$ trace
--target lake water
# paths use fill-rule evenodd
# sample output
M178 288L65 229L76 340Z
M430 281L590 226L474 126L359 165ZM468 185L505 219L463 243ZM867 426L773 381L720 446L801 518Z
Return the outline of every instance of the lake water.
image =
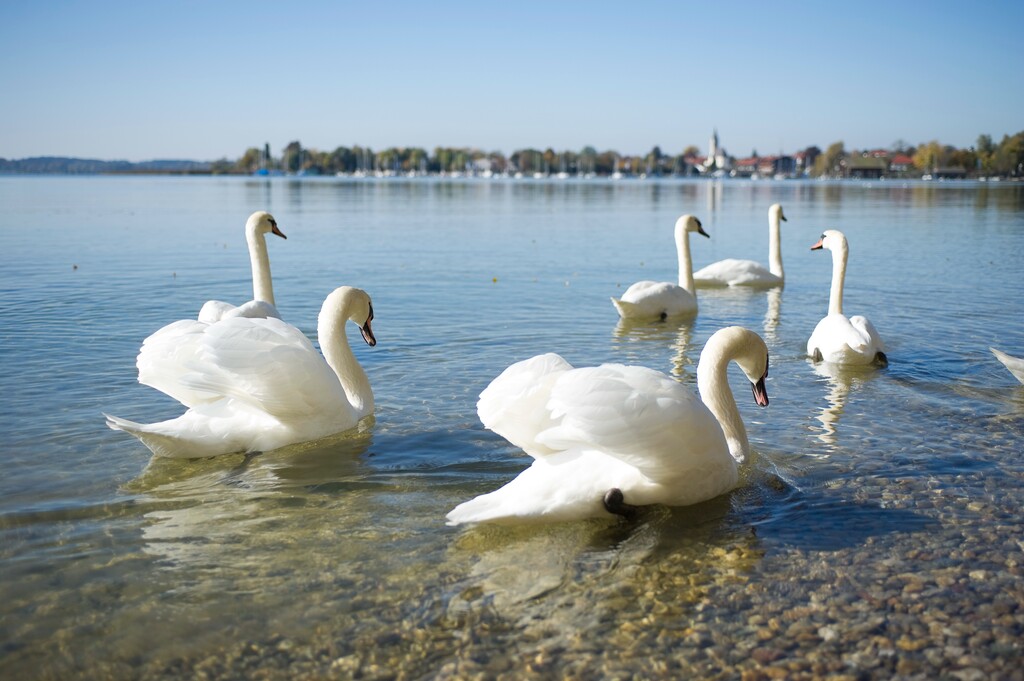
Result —
M1024 185L1007 183L587 182L94 177L0 177L1 382L4 404L0 522L0 676L7 679L294 678L775 678L783 676L1022 678L1024 627L1024 388L989 354L989 345L1024 356ZM506 365L541 352L557 351L577 366L607 362L636 363L671 373L693 386L699 349L715 330L734 323L761 332L771 351L770 407L757 409L736 367L730 375L755 453L734 492L691 508L647 510L636 522L585 522L526 528L447 528L443 517L455 504L506 483L531 460L478 423L475 397ZM277 305L284 318L312 336L323 296L341 284L358 285L374 297L376 348L353 344L375 390L377 417L358 432L260 455L187 461L155 460L137 440L105 427L101 411L145 422L176 416L181 406L136 381L135 357L142 339L167 322L193 316L208 298L242 302L252 296L243 222L256 209L270 210L289 239L269 241ZM672 224L682 212L698 215L712 238L690 240L696 267L729 256L767 261L767 208L776 200L784 205L783 248L788 283L781 292L700 291L700 314L689 324L620 325L609 299L638 279L676 279ZM827 372L804 358L805 341L827 306L832 254L807 250L825 228L843 229L850 242L845 311L869 316L888 345L889 368Z

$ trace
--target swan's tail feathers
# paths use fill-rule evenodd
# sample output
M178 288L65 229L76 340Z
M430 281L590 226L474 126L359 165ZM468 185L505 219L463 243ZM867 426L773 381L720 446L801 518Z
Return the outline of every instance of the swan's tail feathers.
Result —
M990 350L997 359L1024 385L1024 359L1012 356L1000 351L995 348L990 347Z
M151 425L142 424L104 413L106 424L109 428L126 432L137 438L148 448L152 451L154 455L175 458L191 458L205 455L197 453L188 443L176 437L154 432Z
M448 526L457 526L462 524L494 521L509 517L508 511L503 508L505 501L493 493L481 495L460 504L448 513L446 518Z
M626 318L638 316L635 304L625 301L619 299L611 298L611 301L621 318Z

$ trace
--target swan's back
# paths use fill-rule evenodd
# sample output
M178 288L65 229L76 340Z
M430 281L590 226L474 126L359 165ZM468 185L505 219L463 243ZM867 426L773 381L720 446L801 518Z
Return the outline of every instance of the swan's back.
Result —
M756 261L740 259L726 259L710 264L694 273L694 281L697 286L706 287L746 286L757 287L767 287L781 285L783 280Z
M241 305L237 306L222 301L210 300L203 305L197 317L198 321L211 324L226 318L236 317L257 318L281 318L275 306L269 302L257 300L251 300Z
M139 381L175 398L190 408L217 400L230 399L284 421L325 413L340 417L352 409L336 376L302 331L276 318L256 318L234 317L209 325L185 319L165 327L146 340L138 357Z
M619 299L612 298L612 303L623 318L657 319L691 314L697 312L697 301L695 296L684 288L670 282L645 281L633 283Z
M816 349L824 361L843 364L869 364L876 361L879 352L884 352L885 346L873 324L864 316L856 316L848 318L842 314L832 314L820 319L807 343L807 354L814 357Z
M538 435L536 440L554 450L597 450L633 466L650 479L668 479L688 467L732 463L725 437L717 420L693 392L667 375L644 367L606 364L601 366L577 369L563 374L553 386L548 406L555 425Z
M478 401L478 412L484 425L537 459L567 451L597 450L633 466L652 478L670 476L683 465L695 464L706 459L710 463L725 461L729 456L724 434L716 419L692 391L665 374L643 367L612 364L575 369L557 354L549 353L512 365L489 385Z

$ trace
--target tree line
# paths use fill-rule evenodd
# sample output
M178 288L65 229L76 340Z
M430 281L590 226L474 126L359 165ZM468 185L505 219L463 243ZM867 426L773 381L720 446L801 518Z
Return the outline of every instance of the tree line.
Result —
M274 158L268 145L249 148L237 161L221 160L210 165L213 173L251 174L263 170L290 173L336 174L380 173L395 174L451 174L487 171L497 174L517 172L528 174L610 175L614 173L655 176L687 176L700 174L698 148L692 145L675 154L664 153L657 145L644 155L622 154L613 150L599 151L590 145L578 151L530 148L520 149L507 156L500 152L468 148L436 147L431 151L418 147L395 147L379 150L357 145L326 151L303 147L298 141L292 141ZM903 155L913 161L904 174L928 174L940 168L961 169L966 177L991 176L1024 177L1024 135L1023 131L995 142L990 135L981 134L974 146L961 149L935 140L913 146L898 140L887 149L889 160ZM852 159L870 154L878 155L880 150L847 150L843 141L832 143L823 153L816 145L798 152L806 162L802 172L812 177L845 177Z
M894 142L890 149L893 157L900 155L911 159L914 171L920 176L943 170L962 171L965 177L1024 177L1024 130L1013 135L1006 135L997 143L987 134L979 135L974 146L960 149L935 140L912 147L901 140ZM845 177L848 173L851 160L872 153L868 151L846 150L841 140L831 145L815 159L809 174L815 177Z

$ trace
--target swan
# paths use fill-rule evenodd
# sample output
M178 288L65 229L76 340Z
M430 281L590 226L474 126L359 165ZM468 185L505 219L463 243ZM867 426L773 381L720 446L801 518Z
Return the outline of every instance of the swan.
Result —
M632 514L637 506L653 504L684 506L708 500L733 488L738 480L737 464L749 455L748 437L727 380L727 364L735 360L751 382L756 403L767 406L768 350L763 340L753 332L737 326L720 329L707 341L699 360L697 375L701 402L692 391L664 373L643 367L612 364L576 369L556 353L543 354L511 365L481 393L477 407L482 424L535 458L533 464L500 489L462 503L447 514L447 524L561 521Z
M1012 356L990 347L990 350L994 355L1011 373L1018 381L1024 384L1024 359Z
M735 286L744 286L764 288L780 286L784 284L784 272L781 251L780 221L787 221L780 204L776 203L769 207L769 270L754 260L726 259L710 264L694 273L693 277L696 287Z
M679 285L668 282L640 281L631 285L619 299L611 299L621 318L633 320L663 320L670 317L697 314L697 301L695 296L688 234L693 231L709 238L697 217L690 215L683 215L676 221L674 233L679 263Z
M885 367L888 363L880 336L870 321L863 316L846 317L842 310L844 280L848 254L848 242L843 233L837 230L826 230L815 244L811 246L811 250L827 249L832 251L833 267L828 313L816 326L807 343L807 354L816 361L825 361L838 364L867 364L876 363Z
M274 217L266 211L256 211L248 218L245 228L245 235L250 257L253 281L253 300L236 307L226 302L211 300L205 303L198 314L198 321L211 323L227 317L265 318L269 317L280 318L276 308L272 285L269 258L264 235L271 233L285 239L286 235L280 230Z
M368 346L377 344L371 326L373 311L370 296L360 289L344 286L333 291L324 302L318 318L318 335L322 356L300 330L276 318L229 317L211 324L190 320L176 321L145 339L138 357L139 382L166 393L188 408L182 416L158 423L142 424L105 414L108 427L134 435L159 457L198 458L230 453L265 451L334 434L354 427L361 418L373 412L374 400L369 380L350 349L345 331L345 321L354 320Z

